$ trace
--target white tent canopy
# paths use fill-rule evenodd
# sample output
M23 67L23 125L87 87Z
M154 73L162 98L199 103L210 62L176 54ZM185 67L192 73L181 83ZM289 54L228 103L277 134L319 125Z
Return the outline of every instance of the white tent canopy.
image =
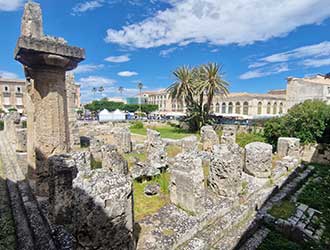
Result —
M100 122L115 121L121 121L126 119L126 114L118 109L112 112L109 112L106 108L99 113L99 120Z

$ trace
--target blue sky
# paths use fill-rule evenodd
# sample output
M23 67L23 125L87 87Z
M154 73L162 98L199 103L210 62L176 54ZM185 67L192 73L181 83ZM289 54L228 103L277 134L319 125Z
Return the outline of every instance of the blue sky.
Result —
M136 85L140 80L145 86L145 90L153 90L167 87L174 80L171 72L180 65L194 66L209 62L223 63L224 77L230 84L230 90L234 92L266 92L271 89L285 88L287 76L303 77L319 73L330 73L330 4L328 0L159 0L40 0L43 12L45 34L63 37L72 45L86 48L87 59L75 70L76 81L81 85L83 102L93 99L92 87L105 86L104 96L115 97L120 95L117 90L120 85L125 88L124 95L129 96L136 94ZM1 26L0 47L0 76L7 78L24 77L22 66L13 59L13 51L20 32L20 22L25 0L0 0L0 22Z

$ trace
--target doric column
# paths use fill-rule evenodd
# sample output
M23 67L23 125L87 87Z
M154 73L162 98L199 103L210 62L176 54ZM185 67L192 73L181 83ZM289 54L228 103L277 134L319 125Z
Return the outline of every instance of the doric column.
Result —
M79 62L85 58L85 50L75 47L68 46L64 39L46 36L43 34L41 9L39 4L28 2L25 6L21 29L21 36L19 37L15 51L15 59L24 65L25 74L28 82L28 115L28 149L29 177L36 180L36 194L43 196L48 196L48 168L46 163L49 156L67 152L69 148L70 137L68 120L67 95L65 80L66 71L76 68Z

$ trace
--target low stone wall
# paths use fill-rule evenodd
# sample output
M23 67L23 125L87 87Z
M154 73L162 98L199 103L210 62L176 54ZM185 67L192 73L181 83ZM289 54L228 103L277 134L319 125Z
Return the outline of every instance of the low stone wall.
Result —
M303 145L300 150L301 154L301 158L303 161L320 164L330 165L330 144L310 144L308 145Z

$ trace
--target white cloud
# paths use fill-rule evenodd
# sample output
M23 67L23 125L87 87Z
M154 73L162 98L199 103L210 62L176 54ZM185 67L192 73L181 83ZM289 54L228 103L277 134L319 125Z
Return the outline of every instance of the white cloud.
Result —
M170 48L165 50L161 50L159 54L159 55L163 57L167 57L172 53L178 49L174 47L172 48Z
M22 0L0 0L0 11L14 11L18 9L18 8L22 6L24 1Z
M241 75L240 76L239 78L243 80L244 80L263 77L272 75L280 73L289 71L288 65L286 64L279 64L281 65L276 65L267 69L260 69L249 71Z
M303 65L307 67L316 68L324 66L329 66L330 64L330 58L327 58L323 59L308 59L303 61Z
M310 45L297 48L296 49L280 53L271 55L260 59L260 61L267 62L267 63L282 62L286 62L290 60L299 59L309 57L313 57L330 56L330 43L329 41L325 41L318 44Z
M105 61L115 63L121 63L130 61L129 55L123 55L119 56L112 56L105 58Z
M81 77L77 83L78 84L82 86L82 88L90 87L94 87L107 86L105 85L109 86L114 85L112 84L116 83L116 80L104 77L98 76L87 76L89 77L82 78Z
M80 13L96 9L102 7L104 3L104 0L95 0L93 1L88 1L79 3L73 7L73 14L76 13Z
M276 37L283 36L300 26L310 24L318 24L330 16L330 7L329 0L249 0L221 0L168 0L171 7L162 11L158 11L155 15L140 22L128 25L119 30L116 30L111 28L107 30L106 42L109 42L131 47L142 48L148 48L174 44L185 45L193 42L198 43L202 43L206 42L217 45L236 44L251 44L257 41L265 41L271 38Z
M78 66L73 72L77 74L82 73L86 73L96 71L104 67L104 65L102 64L97 65L93 64L82 64Z
M217 49L213 49L209 52L213 53L217 53L221 50Z
M121 71L123 72L119 72L118 75L122 77L130 77L138 75L138 73L133 71Z
M14 73L6 71L0 71L0 78L9 79L18 79L18 75Z

